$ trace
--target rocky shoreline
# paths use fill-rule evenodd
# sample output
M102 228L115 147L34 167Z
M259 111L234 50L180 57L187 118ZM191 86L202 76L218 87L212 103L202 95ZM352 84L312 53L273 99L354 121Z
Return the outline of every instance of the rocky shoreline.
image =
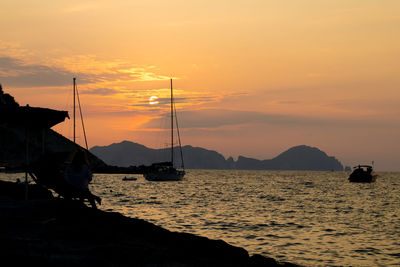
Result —
M41 266L298 266L290 263L279 263L273 259L257 255L250 256L245 249L230 245L221 240L213 240L203 237L185 233L172 232L140 219L129 218L114 212L107 212L90 208L84 204L76 201L66 201L60 198L54 198L50 192L36 185L29 185L29 192L30 200L24 200L25 185L8 182L0 181L0 236L1 244L0 252L3 262L10 262L14 266L37 264Z

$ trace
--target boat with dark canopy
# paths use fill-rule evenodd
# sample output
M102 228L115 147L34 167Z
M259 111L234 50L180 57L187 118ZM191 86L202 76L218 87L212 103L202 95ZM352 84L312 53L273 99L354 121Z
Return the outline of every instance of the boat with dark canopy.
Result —
M350 175L348 179L351 182L368 183L375 182L377 176L373 171L373 167L369 165L357 165L359 166L355 166L353 171Z

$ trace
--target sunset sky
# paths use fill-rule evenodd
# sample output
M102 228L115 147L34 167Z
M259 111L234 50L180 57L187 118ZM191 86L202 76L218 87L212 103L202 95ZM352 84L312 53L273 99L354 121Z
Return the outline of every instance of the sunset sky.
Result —
M376 170L400 171L400 0L208 0L196 1L168 0L58 1L0 0L0 81L4 91L13 95L19 103L70 111L72 107L72 78L76 76L86 125L89 147L128 140L154 148L161 144L155 140L161 133L160 116L166 112L169 89L169 77L173 78L183 144L216 150L226 157L242 155L259 159L272 158L290 147L303 144L316 147L337 158L345 165L366 164L375 161ZM72 138L72 128L69 120L54 128L67 137ZM153 104L148 103L151 97L158 100ZM82 133L78 141L83 144Z

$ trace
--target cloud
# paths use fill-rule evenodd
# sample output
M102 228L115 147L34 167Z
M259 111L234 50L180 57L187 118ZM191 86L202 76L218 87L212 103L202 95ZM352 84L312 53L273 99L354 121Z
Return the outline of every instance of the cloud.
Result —
M33 54L20 48L16 45L0 41L0 82L9 86L20 87L24 88L29 87L45 87L68 86L72 85L72 78L76 76L79 84L97 84L90 87L101 87L111 83L142 82L167 80L171 77L169 77L155 73L155 66L136 67L129 62L121 60L102 60L93 55L80 55L69 57L47 59L46 63L39 62L35 62L26 55ZM101 89L84 92L93 94L106 95L115 93L114 89L107 90Z
M173 101L177 104L185 104L196 105L200 103L211 102L215 102L217 98L213 97L175 97ZM157 106L162 107L169 107L170 105L170 98L157 98L158 103ZM138 103L131 106L136 107L145 107L149 106L149 99L145 99L145 100L138 101Z
M20 58L28 56L32 56L33 53L32 52L22 48L20 46L18 43L7 42L0 40L0 57L3 57Z
M8 86L25 87L38 87L61 86L70 85L72 82L73 73L63 69L37 64L27 64L18 59L9 57L0 57L0 81ZM84 76L80 78L80 83L88 83L93 81L88 77Z
M95 89L83 90L83 91L79 93L83 94L94 95L99 95L104 96L111 95L119 93L119 91L114 89L104 88L97 88Z
M169 80L170 78L171 77L160 75L158 75L152 72L148 71L148 69L152 69L153 67L151 66L147 68L135 68L121 69L117 71L120 73L128 74L128 77L132 78L133 80L140 81L154 81Z
M77 56L59 58L54 60L55 65L68 70L71 72L82 73L90 76L97 81L107 81L130 82L134 81L139 82L167 80L171 78L169 77L155 73L155 66L140 66L142 67L135 66L130 62L118 59L114 60L103 60L94 55L75 55Z
M260 112L249 111L217 110L205 110L183 111L178 113L181 128L204 129L212 129L230 126L242 126L247 127L250 125L269 125L295 128L300 127L351 128L370 128L371 126L376 127L391 127L396 126L386 122L377 120L373 121L369 120L354 119L323 118L291 115L289 114L272 114ZM144 128L152 128L156 129L160 124L160 120L161 120L168 115L166 113L165 116L161 116L150 121L143 125Z

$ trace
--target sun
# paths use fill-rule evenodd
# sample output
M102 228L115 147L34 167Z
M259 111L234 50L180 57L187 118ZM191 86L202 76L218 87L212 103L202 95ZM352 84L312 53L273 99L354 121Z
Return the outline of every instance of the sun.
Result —
M152 105L160 103L158 101L157 102L158 98L157 96L151 96L149 99L149 104Z

